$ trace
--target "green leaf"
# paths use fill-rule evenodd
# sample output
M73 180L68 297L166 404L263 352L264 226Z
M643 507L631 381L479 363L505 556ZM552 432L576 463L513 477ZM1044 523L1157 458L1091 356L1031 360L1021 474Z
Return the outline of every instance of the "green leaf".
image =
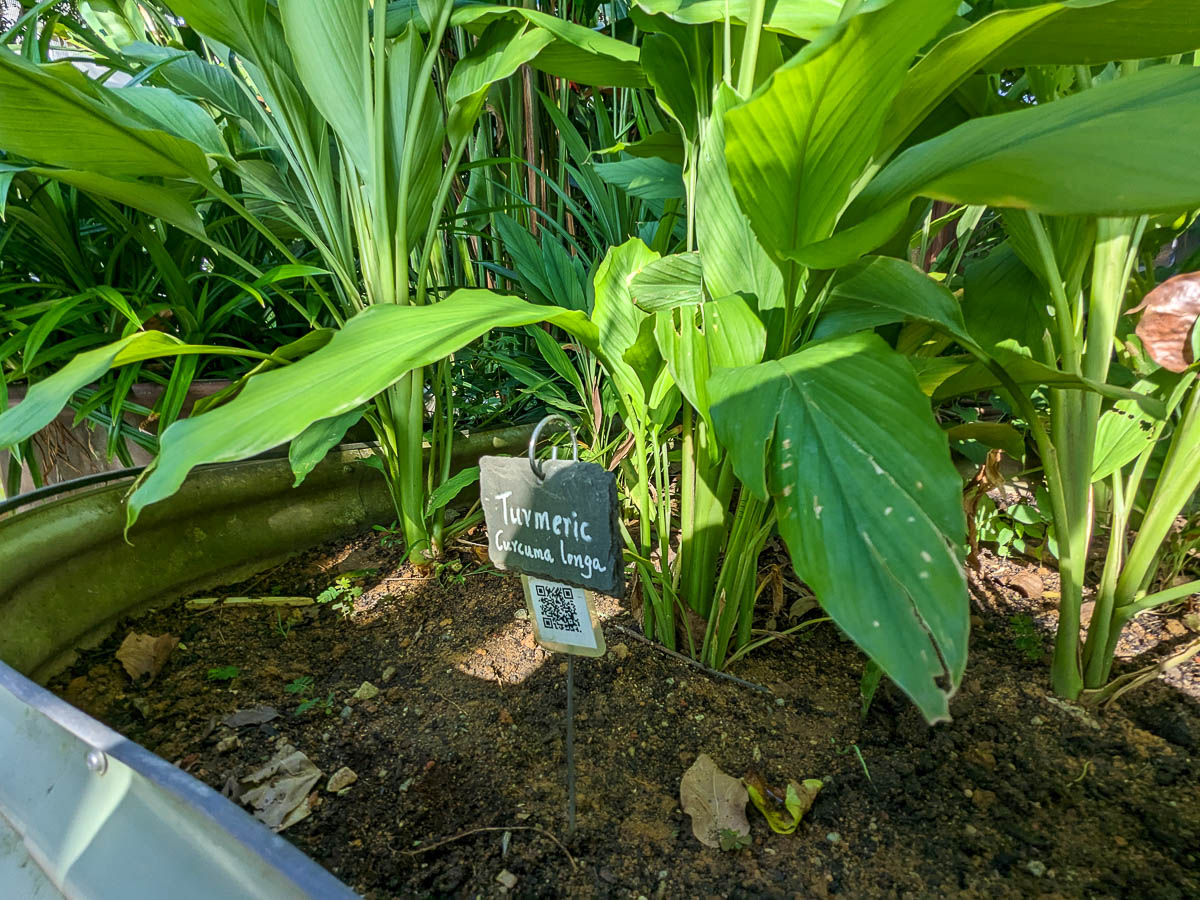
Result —
M966 331L958 303L950 292L907 261L886 257L870 257L839 271L814 332L817 339L873 328L879 325L914 320L929 324L968 345L974 344Z
M445 137L440 97L426 83L420 109L414 109L421 80L422 59L426 49L416 30L409 30L393 43L388 60L391 130L391 164L395 181L399 185L401 161L405 146L413 145L413 158L410 175L410 190L406 214L408 241L426 231L442 173L442 150Z
M635 46L579 24L533 9L457 0L450 22L452 26L463 26L477 32L498 19L529 23L551 35L553 39L532 61L533 67L550 74L583 84L640 88L647 86L638 63L638 52ZM428 33L429 23L419 10L418 0L404 0L387 4L386 32L392 38L411 24L421 31Z
M522 65L528 63L553 41L553 36L547 30L530 27L526 24L500 19L486 28L471 51L454 66L447 88L447 98L451 106L447 127L448 136L453 143L465 139L473 127L482 109L487 92L491 85L510 76Z
M1017 345L1040 355L1043 347L1043 336L1048 329L1052 335L1055 330L1047 312L1048 294L1035 275L1020 260L1007 240L983 257L969 262L965 268L962 313L968 333L983 347L990 348L1005 341L1013 341Z
M0 187L6 175L10 178L19 171L26 171L70 185L91 194L125 204L162 220L195 237L207 239L203 223L184 190L138 181L114 179L95 172L32 166L17 166L0 163Z
M495 327L514 327L548 321L566 329L591 348L596 345L596 330L582 313L529 303L483 290L459 290L442 302L426 306L376 305L356 315L322 348L288 366L254 376L234 400L205 414L176 422L160 438L160 454L147 476L128 501L127 520L131 527L144 507L174 494L194 466L208 462L240 460L290 441L316 421L342 415L369 401L415 368L431 365Z
M763 22L764 28L805 39L812 39L823 29L836 23L843 5L842 0L784 0L784 2L767 3ZM660 14L684 25L700 25L725 22L726 18L739 25L745 25L750 17L753 0L637 0L636 5L650 14Z
M744 299L735 294L715 301L663 310L656 315L654 334L660 351L674 380L683 394L711 427L712 423L709 392L710 374L719 369L753 365L762 359L766 343L766 330Z
M365 411L365 407L359 407L343 414L314 422L292 441L289 448L289 461L295 477L293 487L298 487L306 477L344 437L349 428L359 421Z
M829 616L908 694L930 722L948 719L948 700L960 683L967 656L968 610L965 580L956 550L966 539L960 477L950 460L946 435L935 424L928 405L905 361L874 334L860 334L812 344L785 359L715 373L709 384L717 433L743 483L761 498L773 497L777 505L779 530L790 550L797 575L811 586Z
M1115 400L1135 399L1148 414L1160 418L1166 414L1161 400L1119 386L1098 382L1060 370L1037 361L1012 348L1012 341L1006 345L992 347L988 355L1002 367L1009 377L1020 386L1033 387L1041 385L1062 389L1087 390ZM1002 383L987 365L969 356L928 358L909 357L908 361L916 372L923 391L937 403L963 396L968 396L1003 387Z
M460 471L436 487L429 496L426 508L426 516L432 515L435 511L445 507L454 500L463 489L478 481L480 473L479 466L471 466Z
M869 9L830 31L783 65L748 103L728 111L725 118L726 153L732 185L762 245L778 259L794 258L801 248L829 236L856 180L874 152L888 107L916 51L934 36L958 6L956 0L912 0Z
M659 200L682 199L685 194L681 166L653 157L624 159L614 162L594 164L593 168L602 180L623 190L632 196L645 200Z
M1093 453L1092 481L1096 482L1109 477L1148 449L1158 438L1156 427L1159 420L1145 412L1135 400L1121 400L1099 416ZM1159 387L1155 382L1146 380L1135 384L1134 389L1140 393L1150 394Z
M143 119L147 126L160 129L195 144L206 153L215 156L228 156L228 150L212 117L201 107L167 88L138 86L115 89L109 97L116 102L124 105L133 117Z
M731 87L721 84L700 149L697 171L696 206L704 213L696 217L696 242L704 262L704 283L710 296L719 297L742 292L752 293L756 299L759 313L784 306L782 274L758 241L748 219L739 206L730 179L725 152L725 114L740 101Z
M987 447L1001 449L1018 461L1023 459L1025 454L1025 443L1023 435L1011 425L1005 423L983 422L971 422L953 426L947 429L947 437L952 441L975 441Z
M702 266L700 254L694 251L666 256L648 263L633 279L631 285L632 301L645 312L652 312L677 306L695 304L702 301Z
M1190 157L1200 138L1200 68L1159 66L1044 105L970 121L938 137L905 150L868 185L845 212L840 233L797 254L806 264L833 269L880 245L903 223L910 201L920 196L967 204L1032 210L1055 216L1122 216L1175 211L1200 206L1200 174ZM1112 152L1131 136L1138 135L1137 154ZM1070 177L1064 177L1063 165L1069 165Z
M94 381L110 369L147 359L200 354L266 356L255 352L228 347L186 344L171 336L157 331L135 333L113 343L78 355L56 373L32 385L22 403L0 415L0 448L10 447L34 434L53 420L78 390Z
M1200 47L1200 0L1114 0L1107 2L1092 0L1075 0L1071 2L1046 4L1054 9L1052 18L1024 31L1014 40L1000 43L996 52L986 60L985 69L992 72L1035 65L1093 65L1117 60L1161 58L1188 52ZM1006 14L1002 12L986 18L979 24Z
M662 367L652 333L644 332L643 325L652 318L634 304L630 285L638 274L659 256L639 239L634 238L610 249L598 268L593 280L595 299L592 319L598 329L600 351L608 369L618 388L628 399L634 410L644 407L647 393Z
M262 119L262 108L242 89L236 76L227 68L206 62L194 53L145 43L136 43L123 48L123 55L148 65L159 65L151 79L162 83L184 96L208 102L226 114L238 117L253 127L260 126Z
M1091 64L1116 60L1159 58L1187 52L1200 46L1200 0L1072 0L998 11L942 39L912 68L891 107L880 143L881 155L885 159L924 118L972 74L981 68L991 72L1030 66Z
M651 34L644 37L641 52L642 67L654 91L656 100L663 109L678 125L687 140L695 141L698 135L699 111L687 58L674 37L663 34Z
M65 168L103 173L107 177L157 176L208 180L208 163L197 145L165 132L143 126L5 48L0 48L0 94L5 98L0 107L0 148L35 161Z
M371 56L367 32L368 0L279 0L279 13L297 72L312 103L329 123L354 165L365 179L369 179L372 168L371 140L374 130L372 121Z

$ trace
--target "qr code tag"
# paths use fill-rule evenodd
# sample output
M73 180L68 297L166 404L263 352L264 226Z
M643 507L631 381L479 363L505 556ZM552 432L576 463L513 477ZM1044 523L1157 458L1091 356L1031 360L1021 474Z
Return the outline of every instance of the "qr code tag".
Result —
M536 628L536 639L549 649L565 652L578 652L590 655L604 652L602 638L598 639L587 594L584 589L556 582L524 576L527 597Z

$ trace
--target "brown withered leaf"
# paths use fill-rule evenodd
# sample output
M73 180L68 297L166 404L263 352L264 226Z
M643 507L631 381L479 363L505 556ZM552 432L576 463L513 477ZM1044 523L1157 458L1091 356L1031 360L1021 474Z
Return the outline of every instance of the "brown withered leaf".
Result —
M1043 579L1036 573L1029 571L1022 571L1010 578L1006 584L1027 599L1036 600L1043 597L1045 589Z
M720 836L723 831L732 831L740 835L749 835L749 824L744 810L749 796L745 786L740 779L734 778L721 771L707 754L701 754L683 776L680 788L681 809L691 817L693 833L706 846L720 848Z
M240 802L252 807L254 816L278 833L308 816L312 806L310 793L323 774L306 755L288 744L283 744L265 765L241 780Z
M1130 312L1143 312L1136 331L1151 358L1160 365L1173 372L1184 372L1193 361L1191 335L1200 315L1200 271L1171 277L1146 295L1142 303Z
M263 706L248 709L238 710L222 719L221 723L231 728L239 728L251 725L260 725L276 718L280 715L274 708Z
M130 632L124 640L115 655L117 660L121 662L125 670L135 682L146 676L148 681L153 681L179 642L179 638L168 634L153 636Z

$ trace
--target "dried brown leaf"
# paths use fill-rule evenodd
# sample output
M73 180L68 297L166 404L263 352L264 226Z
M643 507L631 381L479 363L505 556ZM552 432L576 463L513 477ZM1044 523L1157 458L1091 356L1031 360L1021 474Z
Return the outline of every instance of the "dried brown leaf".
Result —
M701 754L683 776L680 787L681 809L691 817L694 836L705 845L714 848L720 848L720 836L723 831L732 831L740 835L746 835L750 832L745 810L749 795L742 781L721 771L707 754Z
M250 709L238 710L222 719L221 723L231 728L237 728L265 723L278 717L279 713L271 707L261 706Z
M1023 571L1009 578L1007 583L1009 587L1016 591L1024 598L1034 600L1042 598L1044 594L1044 583L1042 578L1034 572L1028 571Z
M1184 372L1193 361L1190 335L1200 316L1200 271L1171 277L1146 295L1142 303L1130 312L1143 312L1136 331L1151 358L1160 365L1173 372Z
M311 809L310 792L323 774L307 756L290 745L284 744L265 765L242 780L242 786L248 788L240 795L240 802L252 806L255 817L278 832L307 817Z
M130 632L124 640L115 655L131 678L136 681L145 676L152 681L162 668L179 641L178 637L168 634L153 636Z

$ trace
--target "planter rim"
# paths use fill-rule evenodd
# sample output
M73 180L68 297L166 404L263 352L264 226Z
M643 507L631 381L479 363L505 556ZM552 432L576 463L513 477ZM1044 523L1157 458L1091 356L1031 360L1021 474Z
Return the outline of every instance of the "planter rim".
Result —
M222 830L256 854L273 869L291 881L299 891L310 897L351 898L358 896L347 886L284 838L272 832L237 806L199 780L81 711L0 661L0 689L11 693L17 700L91 747L122 763L149 782L200 813L208 823ZM80 758L77 764L83 768L86 759Z

